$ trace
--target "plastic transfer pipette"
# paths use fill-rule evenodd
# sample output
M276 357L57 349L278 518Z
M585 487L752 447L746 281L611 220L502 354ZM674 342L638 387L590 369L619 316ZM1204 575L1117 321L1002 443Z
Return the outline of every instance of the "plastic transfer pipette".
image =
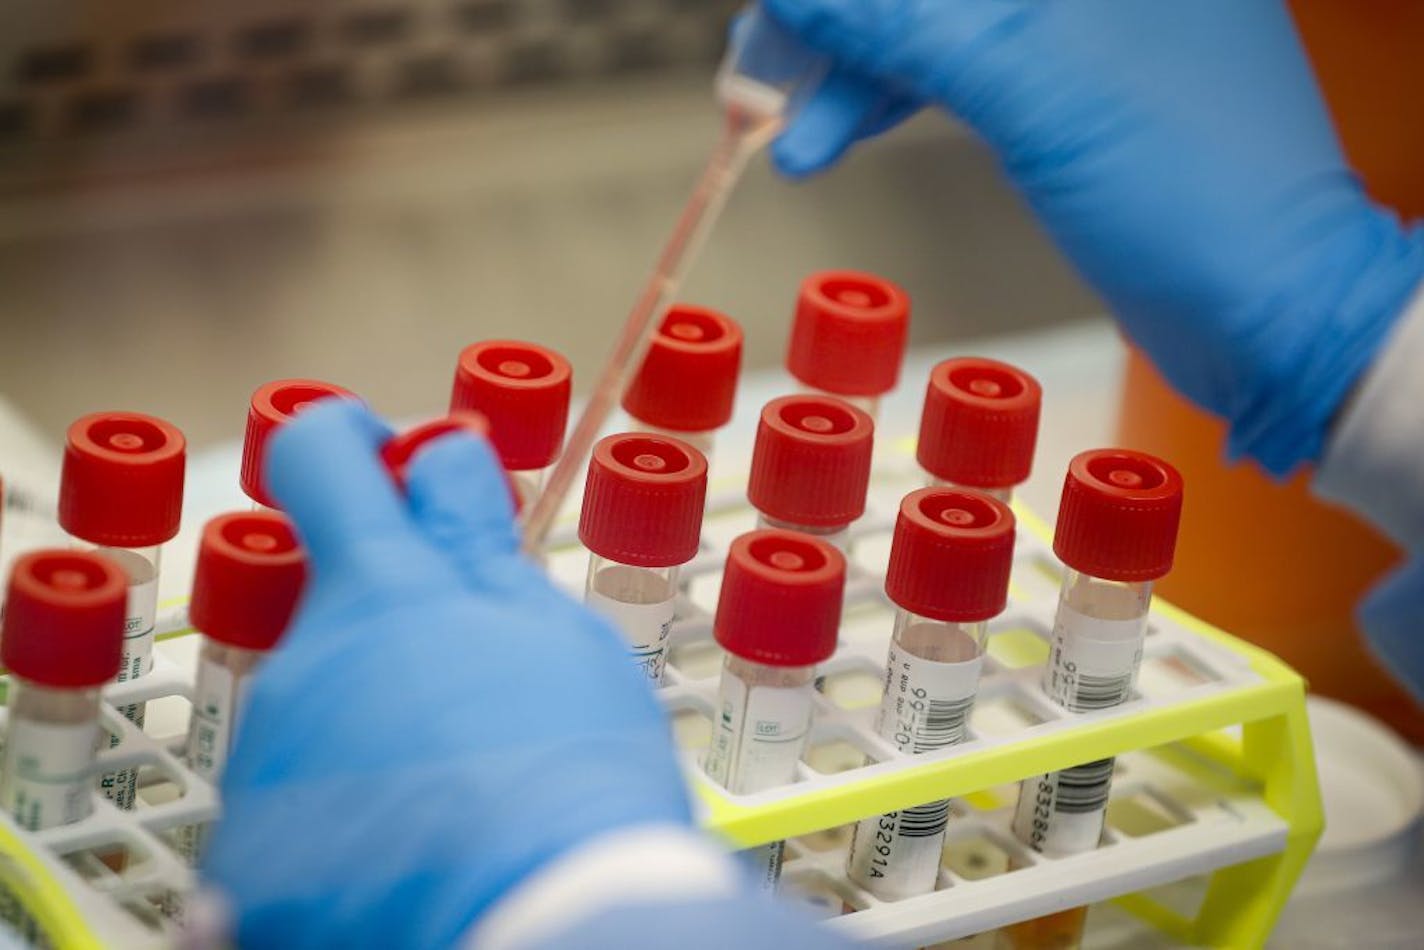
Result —
M525 518L523 544L526 553L538 553L570 488L575 482L609 413L617 406L631 373L640 365L659 319L672 301L687 270L718 217L749 159L774 139L795 107L825 77L827 61L803 48L757 8L751 8L736 26L728 53L719 70L715 87L726 116L723 132L648 280L633 306L558 462L552 468L547 484Z

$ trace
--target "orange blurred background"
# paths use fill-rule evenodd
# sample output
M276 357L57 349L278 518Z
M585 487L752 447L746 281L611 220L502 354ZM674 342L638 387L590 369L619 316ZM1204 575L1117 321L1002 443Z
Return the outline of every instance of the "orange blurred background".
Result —
M1401 557L1396 549L1353 515L1315 500L1309 493L1309 472L1278 485L1249 464L1228 467L1223 461L1224 426L1175 396L1145 360L1135 353L1128 365L1119 430L1121 444L1161 454L1180 466L1189 488L1175 571L1159 585L1162 595L1215 624L1267 647L1303 672L1314 691L1355 704L1386 720L1416 744L1424 744L1424 713L1371 656L1351 614L1368 589ZM1424 84L1424 5L1413 0L1293 0L1292 6L1350 158L1372 194L1412 220L1424 216L1424 125L1419 108Z

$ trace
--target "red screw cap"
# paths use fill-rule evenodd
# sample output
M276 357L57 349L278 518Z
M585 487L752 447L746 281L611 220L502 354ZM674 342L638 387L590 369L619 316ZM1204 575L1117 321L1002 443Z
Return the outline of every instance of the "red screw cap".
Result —
M229 645L254 650L268 650L274 647L288 626L301 593L305 577L304 553L287 518L274 512L239 512L217 516L205 525L198 555L189 614L194 627L205 635Z
M786 524L816 527L832 527L848 524L864 513L870 474L874 427L869 415L832 396L799 395L778 398L764 406L753 451L748 496L754 507L766 516Z
M716 429L726 424L732 415L741 360L743 336L740 326L732 319L714 310L679 304L669 311L653 339L639 372L623 396L622 406L631 416L648 425L677 432L701 432Z
M864 273L849 271L831 271L811 275L801 284L787 360L788 371L805 385L824 391L847 396L878 396L895 388L906 345L911 301L905 291L889 281Z
M163 543L175 536L179 528L183 496L186 443L178 428L157 417L134 413L108 412L83 416L69 427L61 474L59 520L63 528L77 538L103 546L141 547Z
M315 402L329 398L357 399L354 394L340 386L311 379L284 379L266 383L255 390L251 398L241 459L240 482L243 491L255 502L273 509L279 506L267 492L263 472L268 442L277 429Z
M543 469L556 459L562 446L570 402L572 372L568 361L552 350L522 341L492 340L467 346L459 356L450 404L452 410L472 410L483 414L489 420L489 437L506 469L513 471Z
M794 667L815 665L829 658L835 650L841 615L846 564L840 552L823 540L792 531L760 530L739 536L730 546L714 622L714 636L727 651L741 658L768 665Z
M98 554L48 549L28 554L15 561L10 577L0 643L0 657L12 673L38 684L59 688L94 688L115 679L120 669L128 582L121 567Z
M922 414L917 454L921 466L934 477L956 485L984 488L1007 488L1023 483L1030 474L1038 430L1041 404L1041 387L1032 376L1006 363L980 358L956 358L939 363L931 373Z
M392 437L380 449L380 458L393 479L404 490L406 483L408 467L419 450L428 443L456 431L465 431L483 439L488 438L488 422L480 413L466 411L452 411L448 416L422 424Z
M1118 581L1142 581L1160 578L1171 570L1182 506L1183 484L1180 474L1168 463L1149 454L1121 449L1101 449L1080 453L1071 461L1065 482L1054 540L1054 551L1067 566L1091 576Z
M1006 607L1015 536L1015 519L1010 509L998 500L975 490L927 488L911 493L902 501L893 539L886 580L886 593L899 607L918 615L945 622L974 623L995 617Z
M579 526L579 539L595 554L621 563L644 567L666 567L689 562L698 550L707 481L707 462L699 451L677 439L639 434L623 434L606 437L595 445L589 467Z

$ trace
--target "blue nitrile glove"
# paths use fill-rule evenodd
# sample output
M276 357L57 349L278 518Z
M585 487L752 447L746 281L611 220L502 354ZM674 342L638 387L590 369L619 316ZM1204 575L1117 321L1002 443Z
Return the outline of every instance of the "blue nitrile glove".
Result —
M310 553L312 578L292 630L259 673L222 784L226 811L212 841L205 871L232 903L242 945L269 947L436 947L450 945L499 897L548 861L602 833L643 822L689 823L689 811L666 720L612 628L554 588L539 569L518 554L505 479L487 445L465 433L442 437L421 450L408 470L408 501L398 494L375 455L390 432L362 406L333 400L303 412L273 440L268 466L269 484L298 527Z
M774 146L776 163L794 177L831 165L855 141L884 129L926 103L937 103L966 121L993 149L1060 246L1105 297L1129 333L1184 395L1230 422L1232 455L1252 455L1278 475L1319 456L1332 417L1424 274L1424 241L1368 200L1344 160L1288 11L1280 0L763 0L766 10L810 46L833 56L838 67Z

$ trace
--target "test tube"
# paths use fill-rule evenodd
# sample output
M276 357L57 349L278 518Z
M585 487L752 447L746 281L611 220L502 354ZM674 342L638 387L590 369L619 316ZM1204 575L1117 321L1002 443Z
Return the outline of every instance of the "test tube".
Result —
M740 326L729 317L711 309L680 304L669 309L652 341L641 367L622 397L622 405L641 430L676 437L698 449L709 461L713 451L716 431L727 423L732 416L741 361L743 336Z
M939 362L930 373L920 425L916 457L933 485L975 488L1008 503L1016 486L1029 479L1039 426L1042 388L1031 375L1009 364L984 358L962 357Z
M122 661L116 681L125 682L146 676L152 667L162 544L176 536L180 525L185 469L185 439L178 429L162 419L135 413L108 412L84 416L70 426L61 470L59 524L82 545L91 546L117 563L129 577ZM100 777L101 792L121 809L132 808L137 790L137 769L128 769ZM145 718L144 704L131 704L120 711L141 729ZM111 747L120 740L112 736Z
M9 581L0 652L11 675L8 690L8 720L0 779L0 804L22 828L33 831L79 821L92 813L93 765L99 734L100 688L119 673L124 636L127 578L118 565L98 554L45 549L25 555L15 562Z
M269 382L258 387L251 396L242 451L240 474L240 486L257 508L278 509L278 505L266 489L264 471L267 444L277 429L315 402L330 398L357 399L353 393L337 385L310 379L282 379Z
M747 496L759 515L758 527L781 528L819 536L845 551L849 525L864 513L872 460L874 425L868 414L837 398L819 395L795 395L774 399L763 408L754 447Z
M506 470L510 473L521 508L531 505L541 491L544 472L559 456L565 433L571 395L572 370L567 360L552 350L531 343L508 340L490 340L469 345L459 354L450 403L451 411L475 411L488 419L489 438Z
M1069 463L1054 539L1054 551L1065 566L1049 656L1041 688L1055 702L1073 714L1111 708L1129 700L1139 668L1153 583L1168 573L1172 565L1183 497L1183 479L1169 463L1145 453L1116 448L1082 452ZM1023 781L1012 830L1027 847L1050 856L1065 856L1096 849L1103 830L1115 760L1103 759ZM1019 946L1073 945L1084 924L1084 910L1079 908L1007 929L1010 940Z
M786 364L791 374L811 391L838 396L876 418L880 398L896 386L904 356L910 317L910 297L895 283L870 274L852 271L827 271L808 276L799 291Z
M251 674L287 629L305 581L305 558L288 519L275 512L232 512L215 518L205 524L198 554L190 607L191 624L202 636L185 755L192 772L217 785L230 750ZM195 858L202 850L207 830L205 826L186 826L179 832L177 845L181 853Z
M835 653L845 578L845 560L839 550L822 540L787 530L759 530L738 537L730 547L714 622L714 637L727 653L719 687L717 716L704 768L709 777L733 794L752 794L793 782L812 726L815 667ZM784 842L773 842L746 853L761 888L774 891L779 878Z
M891 548L884 590L897 609L885 676L885 689L876 725L879 735L908 755L937 751L963 741L977 691L989 621L1006 606L1015 535L1015 517L1003 502L975 490L926 488L912 493L902 501ZM932 891L936 885L951 802L943 799L862 820L855 829L846 868L851 880L883 901L896 901Z
M585 591L585 603L620 629L627 640L633 660L654 686L662 683L667 638L674 618L679 569L698 552L707 482L707 464L700 452L687 443L671 438L634 433L609 436L596 444L590 462L579 526L579 538L590 552Z

